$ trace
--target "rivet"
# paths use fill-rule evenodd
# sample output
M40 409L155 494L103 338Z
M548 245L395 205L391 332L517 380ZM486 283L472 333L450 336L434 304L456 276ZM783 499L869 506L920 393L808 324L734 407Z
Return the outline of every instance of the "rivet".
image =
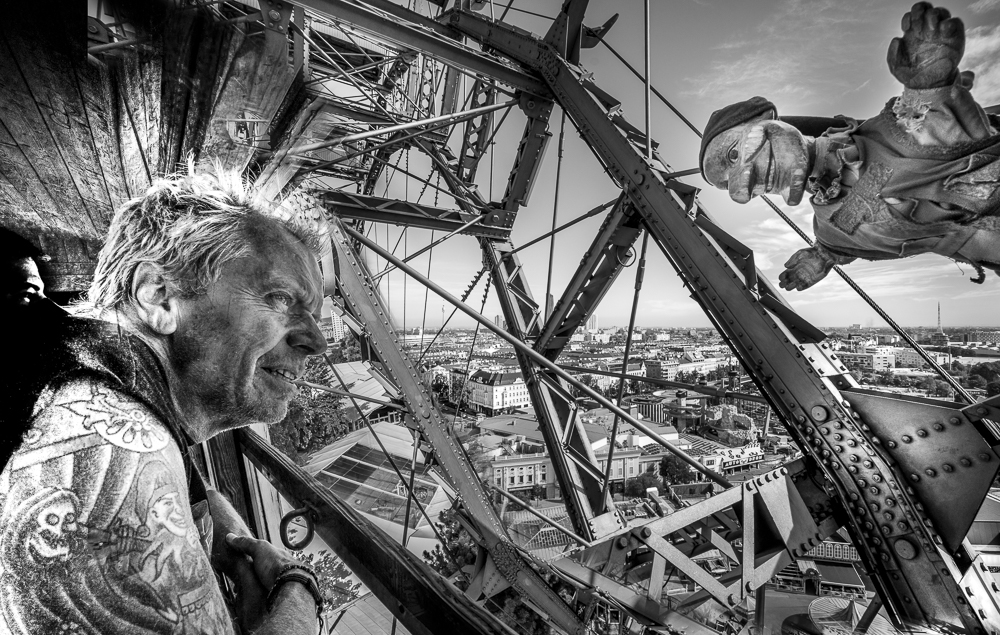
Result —
M928 432L926 430L922 429L918 429L916 433L918 437L924 438L928 436Z
M908 435L904 435L901 437L901 441L905 443L910 443L914 439Z
M925 470L925 474L930 477L933 477L937 474L935 470L931 468L928 468Z
M950 464L946 463L942 465L942 469L946 472L950 472L949 473L954 471L954 467Z
M964 457L960 459L959 463L965 467L970 467L973 463L967 458Z
M913 473L909 475L910 480L914 482L918 482L920 480L920 476L915 473Z
M944 430L944 428L943 424L939 423L935 423L932 428L936 431L940 431Z
M984 452L985 453L980 453L979 456L980 460L986 462L990 461L990 456L989 454Z

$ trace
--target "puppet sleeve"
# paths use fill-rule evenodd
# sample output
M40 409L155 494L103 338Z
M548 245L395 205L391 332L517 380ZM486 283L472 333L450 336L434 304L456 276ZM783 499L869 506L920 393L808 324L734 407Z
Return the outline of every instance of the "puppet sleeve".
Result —
M938 88L922 89L904 88L902 96L896 100L892 108L898 126L912 138L915 143L922 146L954 147L984 139L996 133L983 109L975 100L969 90L972 84L971 73L962 73L954 84Z

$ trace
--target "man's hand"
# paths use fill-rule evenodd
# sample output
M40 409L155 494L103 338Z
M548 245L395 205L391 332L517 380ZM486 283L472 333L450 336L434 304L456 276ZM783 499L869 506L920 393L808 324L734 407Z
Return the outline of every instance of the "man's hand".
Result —
M826 277L836 263L826 252L822 247L815 246L810 248L799 250L785 263L786 270L779 275L779 287L789 291L794 290L799 291L807 289Z
M253 570L260 584L267 590L271 589L282 567L288 564L298 563L295 559L283 551L266 541L260 540L247 536L238 536L230 533L226 538L226 544L235 551L250 558L253 563Z
M960 19L951 17L947 9L940 7L936 8L926 2L918 2L902 19L903 38L893 38L890 44L887 57L890 72L906 87L912 89L922 89L946 86L954 82L958 71L958 66L964 53L965 35L964 25Z

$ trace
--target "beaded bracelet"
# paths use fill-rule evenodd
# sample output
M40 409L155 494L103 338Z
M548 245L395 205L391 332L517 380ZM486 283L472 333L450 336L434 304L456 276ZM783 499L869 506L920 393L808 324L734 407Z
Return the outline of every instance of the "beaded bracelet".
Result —
M286 582L297 582L305 586L314 599L316 606L316 614L318 618L322 615L324 604L324 599L319 589L317 580L313 571L307 566L292 563L284 565L279 571L274 583L266 598L266 608L269 613L272 609L280 589Z

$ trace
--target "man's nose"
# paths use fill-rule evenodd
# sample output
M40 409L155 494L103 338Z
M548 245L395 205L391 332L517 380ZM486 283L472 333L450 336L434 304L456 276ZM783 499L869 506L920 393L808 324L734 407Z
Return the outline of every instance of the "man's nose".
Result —
M311 314L307 314L303 319L301 323L301 327L295 330L290 336L290 344L294 347L302 351L307 355L319 355L325 352L328 345L325 337L319 327L316 320Z

